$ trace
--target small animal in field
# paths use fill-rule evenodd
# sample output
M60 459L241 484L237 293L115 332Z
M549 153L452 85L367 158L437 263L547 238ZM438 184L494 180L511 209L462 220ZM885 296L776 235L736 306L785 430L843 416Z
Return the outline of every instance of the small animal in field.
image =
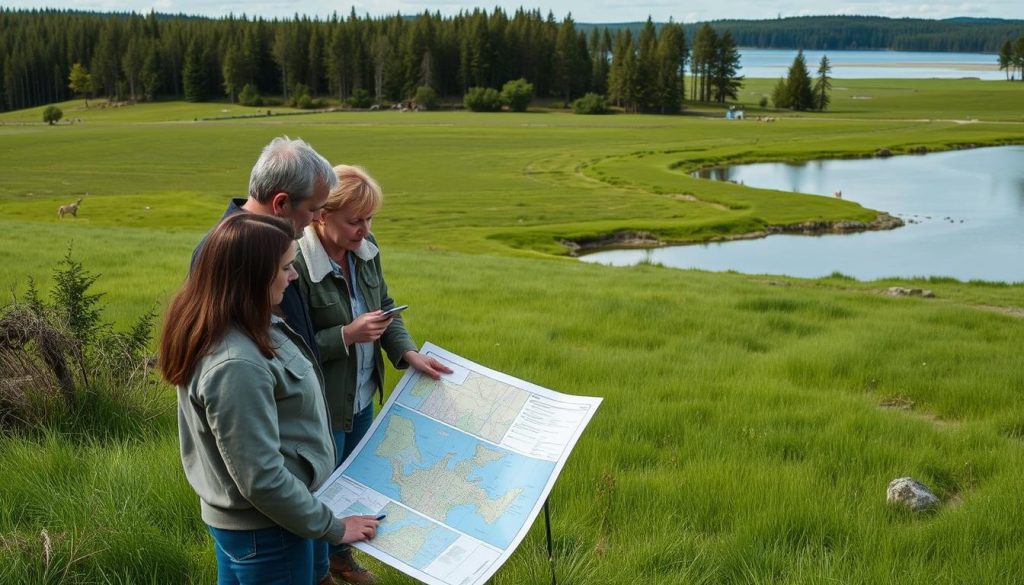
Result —
M58 209L58 213L57 211L58 218L63 218L65 214L69 214L77 218L77 211L79 206L83 199L79 198L75 203L71 204L61 205Z
M838 190L833 193L834 197L837 198L841 199L842 197L842 191L840 190Z

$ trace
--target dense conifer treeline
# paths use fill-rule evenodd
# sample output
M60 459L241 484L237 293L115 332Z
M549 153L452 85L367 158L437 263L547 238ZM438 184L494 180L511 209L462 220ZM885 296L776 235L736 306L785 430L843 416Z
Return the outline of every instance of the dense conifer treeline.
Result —
M568 102L587 93L606 95L610 102L631 111L671 113L681 110L683 98L721 102L734 96L743 79L736 76L740 57L738 46L820 49L882 49L1007 52L999 61L1009 79L1022 70L1024 21L964 19L936 21L874 17L806 17L759 21L722 21L693 25L645 22L610 25L589 25L521 9L510 15L501 10L465 12L451 18L428 12L415 16L359 17L355 13L318 20L297 16L285 20L239 17L214 19L148 14L103 14L56 10L0 10L0 110L17 109L65 100L77 95L115 100L145 100L163 96L190 100L227 99L257 103L260 95L282 96L294 105L312 105L311 97L327 97L365 107L373 102L409 100L418 95L462 96L473 87L498 89L511 80L526 79L538 97ZM683 81L688 66L694 76L687 92Z
M936 20L866 16L808 16L761 20L720 20L709 22L718 32L729 30L739 46L744 47L820 50L862 50L866 49L916 51L996 53L1007 39L1013 40L1024 35L1024 20L960 18ZM701 24L688 24L684 28L690 39Z
M449 18L427 12L409 19L399 15L379 18L335 15L325 21L301 17L285 20L239 17L215 19L128 14L103 15L59 10L17 11L0 9L0 101L3 109L17 109L68 99L75 95L120 100L144 100L164 96L195 101L242 97L251 101L256 94L280 96L297 106L314 95L363 104L413 99L416 95L462 96L471 87L500 88L510 80L525 79L534 86L536 96L568 102L589 92L605 94L632 111L676 112L682 108L684 75L689 53L681 24L645 24L635 42L628 31L613 35L604 30L593 30L589 36L568 16L559 21L550 13L520 10L510 16L498 8L489 14L481 9Z

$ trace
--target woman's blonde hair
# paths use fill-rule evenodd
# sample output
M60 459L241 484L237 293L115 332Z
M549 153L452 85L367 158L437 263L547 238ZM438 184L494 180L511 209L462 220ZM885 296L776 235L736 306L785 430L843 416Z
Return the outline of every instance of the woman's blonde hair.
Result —
M326 212L335 211L342 208L351 208L357 215L369 216L374 214L382 205L383 195L381 188L373 177L362 167L350 165L338 165L333 168L339 183L330 191L327 201L323 208Z

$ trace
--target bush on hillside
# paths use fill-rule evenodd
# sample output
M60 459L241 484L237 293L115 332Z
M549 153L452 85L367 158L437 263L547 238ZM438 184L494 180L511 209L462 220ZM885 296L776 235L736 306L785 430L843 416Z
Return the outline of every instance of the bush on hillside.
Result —
M149 375L152 366L147 351L155 315L151 312L142 316L126 331L117 331L102 319L101 295L89 291L98 277L87 272L79 262L73 261L70 248L53 272L54 286L48 301L43 299L32 279L24 301L15 300L0 309L0 430L19 428L37 429L80 424L92 420L101 434L129 428L140 432L161 407L156 394L148 392L153 383ZM77 433L89 429L74 428Z
M491 88L479 87L473 87L464 95L464 104L467 109L476 112L494 112L501 110L501 100L500 95L497 90Z
M264 102L255 86L251 84L246 84L238 96L240 104L246 106L259 107L264 105Z
M292 86L291 92L288 98L286 105L293 107L307 109L313 106L309 87L301 83L297 83Z
M52 125L59 121L63 116L63 111L58 107L54 105L49 105L43 110L42 117L43 121L51 125Z
M363 88L357 88L347 100L348 105L353 108L364 109L368 108L372 105L373 101L368 91Z
M417 106L427 110L436 109L439 104L439 99L435 90L429 86L426 85L418 87L414 95L413 100Z
M508 106L511 111L518 112L522 112L526 111L532 100L534 95L534 86L524 78L510 81L503 86L501 93L501 99L503 104Z
M588 115L605 114L609 112L607 102L604 95L593 93L586 93L583 97L579 98L572 103L574 113L579 114Z

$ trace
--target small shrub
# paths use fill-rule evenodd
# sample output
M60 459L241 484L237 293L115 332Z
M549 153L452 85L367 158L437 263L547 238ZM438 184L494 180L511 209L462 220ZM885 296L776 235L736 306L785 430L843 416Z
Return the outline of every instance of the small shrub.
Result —
M464 95L464 104L467 109L476 112L490 112L499 111L501 107L501 100L500 95L497 90L491 88L479 87L473 87Z
M264 105L264 102L255 86L251 84L246 84L239 95L239 103L245 106L259 107Z
M159 395L148 391L153 383L149 375L152 364L147 352L155 314L150 311L126 331L117 331L102 319L101 295L88 291L97 278L72 259L70 248L53 273L55 283L49 301L44 300L31 279L25 301L14 300L0 309L0 429L73 427L76 432L89 431L80 427L87 420L96 434L107 435L120 431L145 432L148 421L164 410Z
M762 108L766 108L768 104L768 100L769 101L767 96L762 96L759 101L759 106Z
M424 85L417 88L413 98L413 100L418 107L429 110L437 108L439 101L438 95L432 87Z
M43 111L42 120L50 125L53 125L63 117L63 113L61 109L54 105L48 105Z
M295 83L292 87L290 95L286 105L299 108L303 107L302 104L310 104L311 102L309 87L301 83Z
M353 108L364 109L369 108L372 104L372 99L368 91L363 88L357 88L347 100L348 105Z
M503 86L501 93L501 99L503 104L508 106L511 111L518 112L525 112L533 99L534 91L534 86L523 78L519 79L510 81Z
M590 115L605 114L609 112L606 99L604 95L593 93L586 93L583 97L579 98L572 103L573 112L577 114Z

